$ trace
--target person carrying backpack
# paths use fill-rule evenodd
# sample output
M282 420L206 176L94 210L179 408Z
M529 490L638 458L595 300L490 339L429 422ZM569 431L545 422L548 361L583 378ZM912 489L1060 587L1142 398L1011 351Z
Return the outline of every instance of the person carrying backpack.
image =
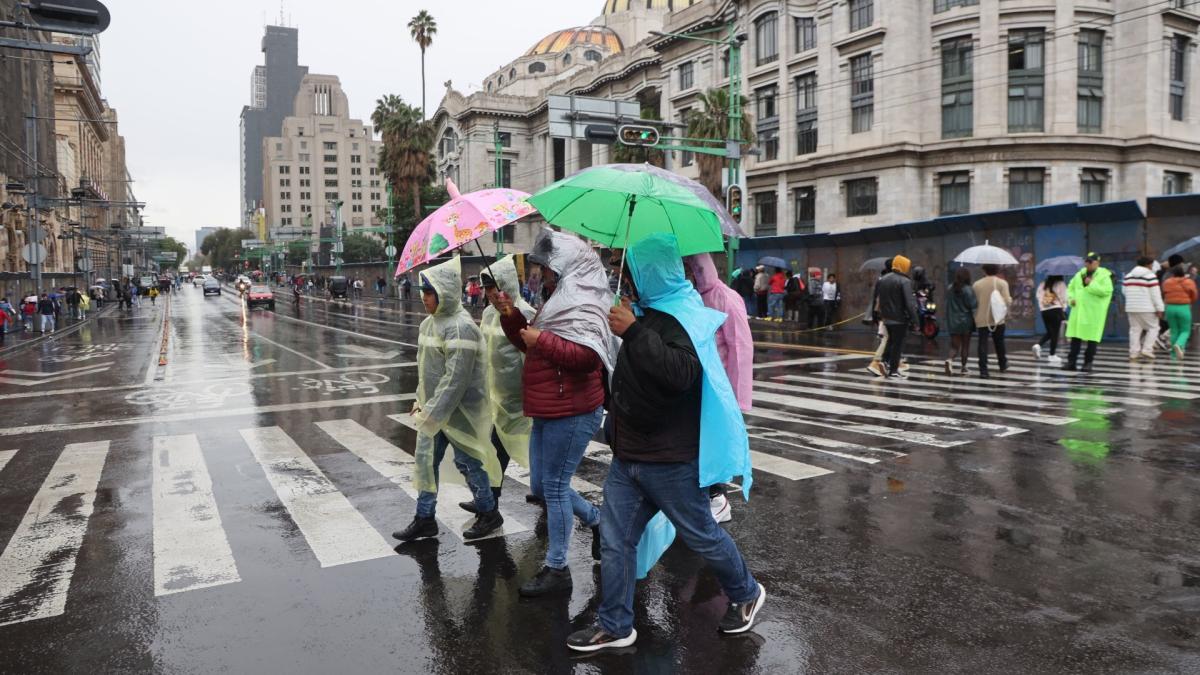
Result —
M795 274L790 274L785 286L784 311L785 319L791 321L800 322L800 309L804 303L803 302L807 289L806 285L799 275Z

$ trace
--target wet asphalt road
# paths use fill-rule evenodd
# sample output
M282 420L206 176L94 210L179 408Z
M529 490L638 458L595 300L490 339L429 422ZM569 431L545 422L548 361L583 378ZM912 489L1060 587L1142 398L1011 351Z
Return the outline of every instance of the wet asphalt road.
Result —
M934 348L911 342L911 380L875 383L864 371L867 336L758 332L756 411L749 415L757 478L750 503L734 500L734 520L726 525L770 596L754 632L732 639L715 633L726 602L712 574L696 556L678 544L637 591L637 645L626 652L575 659L564 646L566 634L594 619L596 580L585 531L577 531L569 556L575 587L570 599L519 601L516 590L541 565L545 523L538 509L523 502L525 474L511 468L501 505L507 521L504 534L467 546L457 534L468 521L451 503L439 506L442 536L392 551L390 535L414 513L406 472L415 434L403 423L417 376L412 364L420 314L376 305L280 301L276 311L246 311L230 296L204 298L187 286L165 305L108 314L80 330L0 361L0 650L2 672L579 673L1200 672L1200 360L1129 366L1122 345L1107 345L1092 376L1068 376L1040 365L1015 342L1011 371L990 381L938 374ZM595 445L578 473L587 491L603 484L608 455ZM461 485L442 490L449 502Z

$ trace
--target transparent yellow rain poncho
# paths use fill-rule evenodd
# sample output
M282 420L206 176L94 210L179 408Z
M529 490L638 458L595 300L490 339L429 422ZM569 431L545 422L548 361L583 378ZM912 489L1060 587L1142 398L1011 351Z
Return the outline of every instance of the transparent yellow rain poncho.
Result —
M523 384L522 379L524 354L511 344L501 327L499 311L492 305L484 310L480 325L486 348L486 381L494 428L510 457L525 467L529 466L528 456L532 420L523 414ZM517 271L511 255L491 263L490 268L499 290L512 299L514 309L531 322L536 312L521 296Z
M434 438L439 432L444 433L453 447L480 461L492 487L499 487L503 478L495 450L490 441L492 422L486 395L482 335L461 302L461 261L456 257L449 261L428 269L420 275L423 282L427 281L437 292L438 306L435 312L423 320L419 330L418 351L418 383L414 413L418 434L415 460L414 486L418 491L436 493L438 488L434 475Z

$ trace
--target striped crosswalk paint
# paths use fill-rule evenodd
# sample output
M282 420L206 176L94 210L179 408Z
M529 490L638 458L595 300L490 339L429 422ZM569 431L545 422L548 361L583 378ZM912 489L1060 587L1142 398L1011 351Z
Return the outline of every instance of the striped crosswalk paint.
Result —
M307 542L322 567L328 567L394 555L392 548L290 437L280 427L243 428L240 433L264 471L268 480Z
M64 612L77 557L93 511L97 487L109 449L109 441L68 444L50 471L0 557L0 626L60 615Z
M17 450L7 450L3 451L0 451L0 471L2 471L6 465L12 458L16 454Z
M843 419L810 418L794 413L785 414L779 411L755 406L747 413L746 417L772 420L789 424L818 427L838 432L874 436L908 443L940 448L949 448L963 445L972 442L968 439L946 440L934 434L879 425L853 422Z
M828 382L819 378L803 376L787 376L788 382L809 383L817 386L790 385L767 383L756 383L757 388L785 392L806 392L821 397L846 399L885 406L925 409L931 406L928 402L876 396L864 393L860 387L855 392L843 392L830 388L830 386L849 386L839 382ZM1019 410L1005 410L1001 416L1005 419L1052 425L1063 425L1078 421L1074 418L1061 416L1048 415ZM996 417L1000 411L995 408L959 404L943 401L936 404L936 410L943 413L956 412L979 416ZM909 391L908 395L921 395Z
M351 419L343 419L315 423L315 424L338 443L360 458L379 474L396 484L416 502L419 493L413 488L412 475L415 464L413 456ZM459 501L472 501L472 495L467 487L445 479L452 475L442 466L443 479L439 486L437 497L437 519L461 540L463 531L473 522L475 516L460 509L457 505ZM511 514L501 511L505 521L503 527L483 539L508 535L528 531L529 527L516 520Z
M153 454L154 560L155 594L159 596L241 581L216 503L211 478L196 435L184 435L155 437Z
M830 401L769 393L759 391L754 394L757 402L771 403L789 408L843 416L858 417L918 425L934 426L942 429L960 431L976 431L981 430L993 432L994 436L1010 436L1026 432L1026 429L999 424L966 420L936 415L929 415L870 409L852 405L837 403Z
M816 477L833 473L832 471L816 466L761 452L751 449L750 453L753 469L793 481ZM591 441L584 455L589 458L604 464L610 464L612 460L612 452L608 445L595 441Z
M1165 390L1156 386L1140 387L1127 379L1115 379L1099 373L1088 374L1064 373L1051 378L1055 373L1024 372L1029 369L1017 370L1011 367L1003 374L998 373L989 379L971 376L955 376L956 380L978 383L984 383L995 389L1026 390L1031 387L1061 390L1071 388L1080 388L1093 387L1101 389L1106 395L1112 393L1124 395L1129 394L1148 397L1190 400L1200 398L1200 394L1174 390ZM942 367L917 363L913 363L910 368L915 371L923 373L942 373Z

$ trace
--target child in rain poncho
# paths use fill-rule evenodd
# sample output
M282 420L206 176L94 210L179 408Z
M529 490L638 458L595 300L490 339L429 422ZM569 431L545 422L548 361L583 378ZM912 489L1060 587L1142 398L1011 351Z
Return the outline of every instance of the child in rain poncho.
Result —
M429 315L420 325L418 345L418 384L413 414L418 434L413 484L419 493L416 516L407 528L392 535L399 540L406 541L438 535L438 527L434 518L439 478L438 469L448 445L454 445L454 464L466 478L473 495L477 520L463 535L464 539L480 538L499 528L503 522L491 487L500 487L502 477L495 451L490 442L491 418L487 403L481 354L483 348L482 335L461 303L461 265L458 257L421 273L422 298Z
M497 452L502 474L507 467L510 457L523 466L529 467L529 446L532 420L524 415L522 378L525 356L507 338L501 325L500 313L496 306L496 296L502 292L511 300L514 310L520 312L527 321L532 321L536 311L521 297L518 275L512 256L498 260L490 265L491 276L484 272L482 276L482 285L490 303L483 313L480 324L485 344L485 365L487 389L494 427L491 441ZM499 498L501 488L494 488L494 494ZM539 491L534 490L534 494L540 496Z

